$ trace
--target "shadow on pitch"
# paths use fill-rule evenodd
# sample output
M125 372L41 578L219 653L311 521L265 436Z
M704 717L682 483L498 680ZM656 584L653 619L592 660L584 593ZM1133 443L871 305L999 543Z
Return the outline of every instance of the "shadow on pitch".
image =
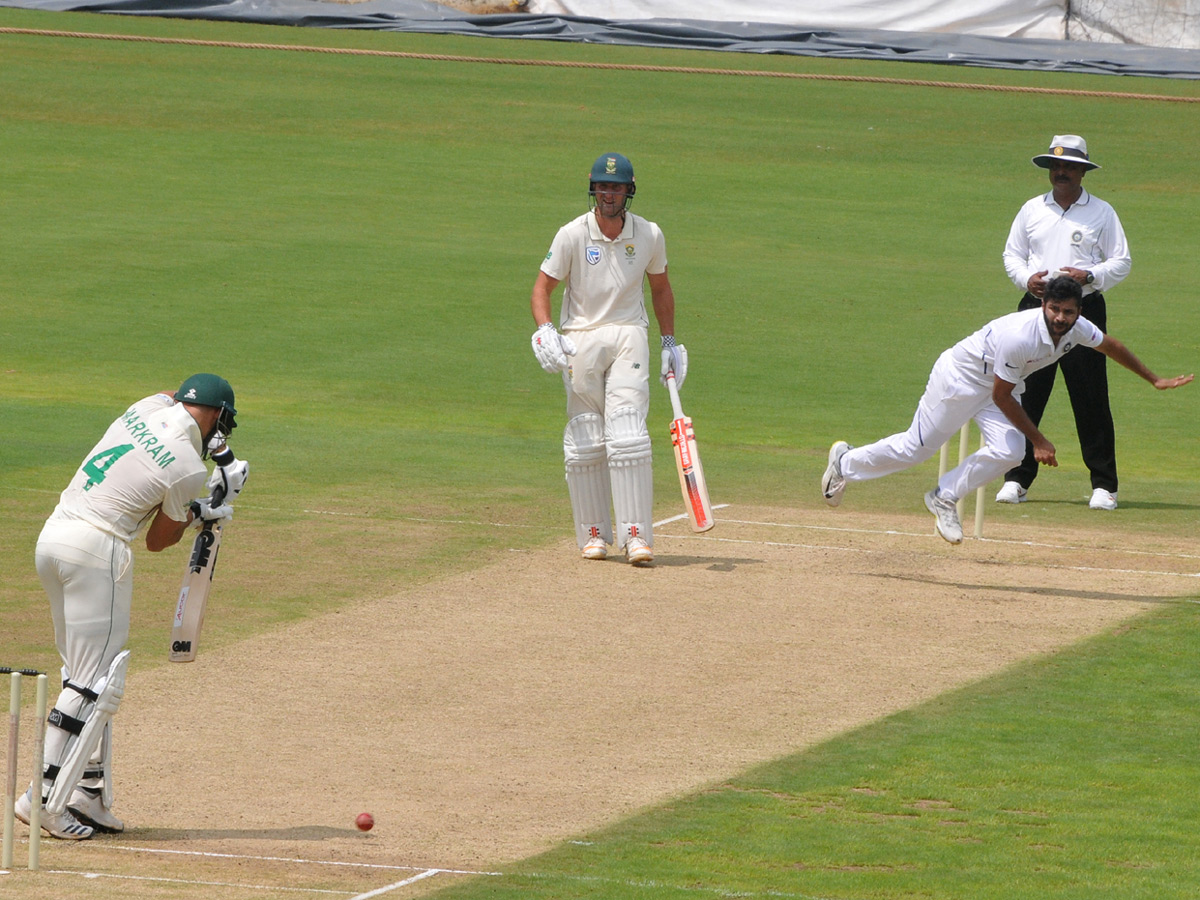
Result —
M321 825L309 825L276 828L208 829L185 829L139 828L129 829L113 838L123 840L135 839L140 842L153 843L187 842L201 840L265 840L317 842L361 834L353 825L341 828Z
M1075 599L1146 603L1177 603L1183 595L1154 596L1135 594L1066 589L1061 588L1020 586L1016 585L974 584L911 576L884 573L871 575L872 577L918 583L970 592L996 592L1026 595L1059 597Z
M1170 511L1195 511L1200 510L1200 505L1183 503L1151 501L1126 500L1119 497L1118 515L1121 510ZM1035 500L1031 500L1023 506L1044 506L1048 507L1059 506L1068 506L1083 509L1089 509L1089 498L1075 499L1044 499L1039 497Z
M763 564L764 560L748 558L721 558L694 556L664 555L656 556L653 566L659 568L702 566L709 571L720 572L734 572L739 566Z

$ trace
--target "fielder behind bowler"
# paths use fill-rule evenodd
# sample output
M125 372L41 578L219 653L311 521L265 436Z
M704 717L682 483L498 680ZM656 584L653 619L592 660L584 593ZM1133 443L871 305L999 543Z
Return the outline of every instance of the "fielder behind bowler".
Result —
M1081 316L1082 288L1068 273L1056 272L1047 281L1040 308L1019 311L996 319L941 354L935 364L909 429L858 449L841 440L832 445L822 483L823 496L830 506L839 506L847 482L868 480L901 471L928 459L969 420L975 419L986 445L946 473L925 497L926 508L936 517L936 533L953 544L964 539L955 502L998 477L1024 456L1026 438L1031 442L1037 463L1056 467L1056 448L1039 430L1019 403L1026 376L1057 361L1076 346L1092 347L1162 390L1176 388L1193 380L1193 375L1159 378L1124 345Z
M651 443L646 422L649 406L649 365L648 320L642 282L647 281L662 343L661 378L672 370L680 388L687 374L687 352L674 338L675 299L667 274L666 242L658 225L628 211L636 189L632 163L620 153L605 153L594 162L589 177L590 210L559 229L542 264L532 291L531 310L537 327L532 337L533 354L546 372L561 373L567 396L567 423L564 434L565 469L579 547L585 559L605 560L609 543L624 551L629 562L640 565L653 561ZM551 292L564 281L559 333L552 321ZM615 537L609 500L617 520Z
M111 719L122 699L129 654L123 647L129 637L132 594L133 540L146 522L146 547L156 553L179 542L189 525L230 519L231 503L244 486L249 464L236 459L225 443L235 424L234 392L226 380L211 374L196 374L184 381L177 393L158 393L135 403L113 423L83 461L41 531L35 553L37 572L49 599L57 648L63 661L63 688L48 718L43 779L16 801L15 816L29 824L32 789L41 790L44 805L40 827L54 837L70 840L89 839L94 831L121 832L125 825L113 814ZM210 492L220 484L225 501L215 506ZM210 478L204 460L211 448L216 466ZM207 486L211 496L196 501Z

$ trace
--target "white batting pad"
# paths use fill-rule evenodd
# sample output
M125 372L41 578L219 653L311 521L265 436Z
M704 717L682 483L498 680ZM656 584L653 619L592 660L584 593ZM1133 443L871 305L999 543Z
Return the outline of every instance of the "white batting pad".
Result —
M609 414L606 425L606 437L609 470L618 532L616 546L623 548L631 536L638 536L653 546L652 523L653 485L651 440L647 430L644 413L632 407L622 407Z
M123 695L130 651L126 650L117 655L105 676L100 677L92 688L97 697L88 714L80 733L68 742L68 747L46 801L45 808L52 816L62 814L92 755L100 745L107 725L119 707ZM53 711L49 724L54 724Z
M613 542L612 522L610 512L610 487L602 418L595 414L589 413L574 417L568 423L564 432L564 451L566 478L570 495L579 549L595 536L602 537L608 545Z
M112 724L111 720L106 724L101 743L100 764L101 796L102 804L105 809L111 809L114 803L112 772Z

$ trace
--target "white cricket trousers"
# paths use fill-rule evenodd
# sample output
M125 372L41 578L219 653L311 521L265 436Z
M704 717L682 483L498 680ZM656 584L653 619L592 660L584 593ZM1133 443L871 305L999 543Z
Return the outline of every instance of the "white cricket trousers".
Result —
M37 572L49 599L57 649L64 663L63 676L75 684L90 688L107 672L129 638L133 579L133 551L128 543L82 522L48 521L39 537L35 554ZM68 736L61 728L49 728L46 737L45 756L47 764L61 764ZM55 704L56 709L78 718L85 712L83 698L74 690L63 690ZM99 748L93 756L93 762L100 761Z
M567 358L571 366L562 374L567 396L567 418L571 419L582 414L593 413L604 419L620 408L634 408L645 418L648 414L650 398L649 388L650 378L648 336L645 326L627 325L609 325L582 331L566 332L577 346L576 355Z
M990 387L983 387L963 377L953 362L951 350L946 350L935 363L909 429L847 452L840 461L843 477L849 482L870 480L908 469L930 458L972 418L981 430L985 446L962 461L938 480L940 496L956 501L1001 476L1024 457L1025 438L992 401Z

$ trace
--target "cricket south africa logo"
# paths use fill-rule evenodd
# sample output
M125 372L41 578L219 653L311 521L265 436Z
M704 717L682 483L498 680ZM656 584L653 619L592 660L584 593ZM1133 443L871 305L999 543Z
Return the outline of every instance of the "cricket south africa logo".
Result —
M597 265L601 260L601 249L597 246L587 246L585 249L585 258L589 265Z
M635 245L631 244L626 244L625 249L626 259L633 259L636 255L636 249Z

